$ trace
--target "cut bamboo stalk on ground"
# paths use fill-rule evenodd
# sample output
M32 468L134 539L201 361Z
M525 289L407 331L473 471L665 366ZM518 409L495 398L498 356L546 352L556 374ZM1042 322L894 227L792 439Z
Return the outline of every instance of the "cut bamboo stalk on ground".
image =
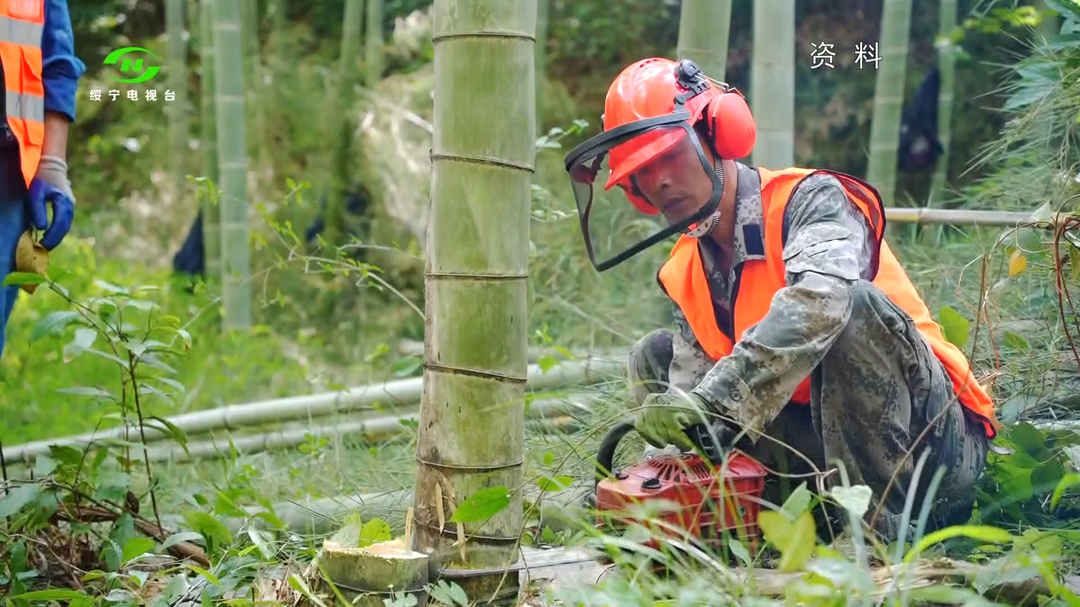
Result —
M407 411L343 423L339 422L321 426L279 430L248 436L234 436L189 443L186 452L181 446L150 449L147 454L151 461L171 461L176 463L223 455L228 456L234 447L238 453L253 453L297 446L307 441L309 437L353 437L373 441L406 431L406 422L419 422L419 412L417 408L412 408ZM582 398L578 399L546 399L534 401L528 411L530 417L543 419L553 415L564 423L570 419L561 415L566 412L577 410L577 412L588 411L591 405L591 399Z
M416 598L419 605L425 604L426 594L424 589L428 581L428 556L409 549L403 538L361 547L344 546L331 540L324 541L319 560L324 572L324 577L336 585L344 598L356 607L383 607L385 599L392 599L395 594L410 595Z
M1032 218L1032 212L1022 211L1005 211L921 208L889 207L885 211L887 221L899 223L913 223L923 225L939 224L954 225L974 225L990 227L1014 227L1037 223ZM1056 213L1043 220L1051 225L1061 224L1069 215L1065 213Z
M347 390L234 405L170 417L168 421L188 435L214 430L235 430L247 426L312 418L370 409L377 405L389 408L418 403L423 391L423 378L411 378L352 388ZM526 389L536 392L595 383L614 375L621 375L625 369L622 357L601 357L597 356L573 361L564 361L545 371L538 365L528 365ZM2 455L9 464L19 461L28 462L39 455L49 453L49 445L66 445L82 448L94 441L122 439L124 435L122 426L100 432L55 439L47 439L5 448ZM158 440L166 435L157 428L145 428L147 440Z

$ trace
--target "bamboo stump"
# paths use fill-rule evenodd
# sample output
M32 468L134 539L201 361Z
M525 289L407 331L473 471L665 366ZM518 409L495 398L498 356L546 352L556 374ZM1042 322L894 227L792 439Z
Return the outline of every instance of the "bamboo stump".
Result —
M356 607L383 607L384 601L399 593L415 595L418 605L424 605L426 600L426 586L428 582L428 556L409 549L402 538L359 548L348 547L327 539L323 545L323 552L320 558L326 579L336 585L344 598Z

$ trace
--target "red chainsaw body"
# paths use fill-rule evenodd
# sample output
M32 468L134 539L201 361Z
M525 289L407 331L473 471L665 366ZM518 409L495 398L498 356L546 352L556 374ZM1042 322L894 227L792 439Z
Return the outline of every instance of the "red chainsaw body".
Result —
M660 520L686 532L690 536L707 543L721 539L726 529L733 537L744 538L755 548L759 537L758 517L767 471L759 462L738 451L732 451L724 465L715 465L695 454L661 454L616 471L614 478L608 478L598 482L595 499L599 524L611 519L623 524L635 522L660 533L671 533L651 522L637 519L633 511L638 505L653 501L669 502L661 511ZM726 503L726 508L719 508L720 502Z

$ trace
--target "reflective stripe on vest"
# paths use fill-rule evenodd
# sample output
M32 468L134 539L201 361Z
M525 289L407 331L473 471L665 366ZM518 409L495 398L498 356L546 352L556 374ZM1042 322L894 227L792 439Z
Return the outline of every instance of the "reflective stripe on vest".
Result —
M777 291L786 286L786 274L783 259L783 217L786 205L796 185L805 177L816 172L828 173L839 179L850 201L863 212L872 227L878 246L873 266L874 284L911 317L946 369L961 404L981 418L988 436L992 438L1001 426L995 416L993 403L987 393L976 381L962 352L945 339L940 329L884 239L884 210L879 197L869 185L853 177L835 172L800 169L773 171L758 169L761 176L761 193L764 215L763 237L765 248L765 260L748 260L741 266L733 306L734 340L739 340L747 329L764 318ZM681 236L658 274L659 283L684 314L698 342L714 361L732 352L734 341L719 328L697 240L688 236ZM806 404L810 403L810 383L808 377L798 385L791 398L792 403Z
M22 173L28 187L36 173L42 152L42 145L44 138L44 89L42 77L42 59L41 42L44 25L44 0L6 0L0 3L0 59L3 63L5 88L5 108L8 124L19 145Z

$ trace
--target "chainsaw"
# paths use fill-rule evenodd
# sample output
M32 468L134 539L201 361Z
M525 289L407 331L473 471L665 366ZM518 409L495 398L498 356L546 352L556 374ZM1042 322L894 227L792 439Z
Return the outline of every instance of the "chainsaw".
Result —
M635 428L632 421L623 421L613 426L601 440L596 458L594 491L585 499L585 505L596 512L596 525L617 531L635 523L653 531L645 545L656 549L660 544L655 534L662 533L693 545L708 546L719 552L729 552L722 544L725 535L740 540L752 554L756 554L760 543L758 515L768 472L761 464L738 449L722 450L706 425L696 424L685 430L699 452L655 455L621 469L612 470L614 457L620 441ZM594 562L609 562L606 554L602 551L531 565L521 561L509 566L477 569L442 569L438 575L449 578L463 578ZM634 511L650 503L659 506L660 513L647 516ZM721 511L720 502L728 506Z
M631 421L623 421L612 427L600 442L596 463L595 490L589 501L596 512L596 525L618 530L636 523L651 531L701 544L720 547L725 536L740 539L754 553L757 549L759 537L758 515L768 472L761 464L738 449L723 450L706 424L696 424L686 429L686 433L697 448L697 453L660 453L620 469L611 469L618 443L635 427ZM655 548L659 542L654 539L645 544Z

